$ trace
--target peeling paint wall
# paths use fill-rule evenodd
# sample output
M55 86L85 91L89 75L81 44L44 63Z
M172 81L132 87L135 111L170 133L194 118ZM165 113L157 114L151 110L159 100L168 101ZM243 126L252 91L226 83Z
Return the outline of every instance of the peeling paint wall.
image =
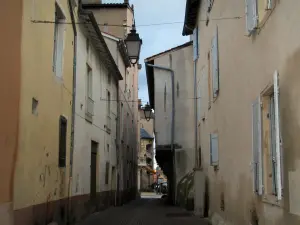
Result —
M201 112L205 120L201 121L200 132L201 136L200 141L202 152L202 161L203 171L208 178L209 211L213 218L213 223L217 225L222 217L229 224L255 224L253 218L258 216L259 224L269 225L290 224L299 224L300 218L299 195L296 191L300 185L299 174L300 170L299 163L298 139L299 123L299 81L300 46L298 25L300 21L299 12L300 2L290 1L275 1L276 5L273 11L268 12L263 20L259 22L259 30L249 37L245 35L246 26L245 15L245 1L229 0L231 1L214 1L208 26L201 19L206 18L205 9L205 3L201 4L201 9L198 17L200 52L200 58L198 62L198 79L201 89ZM273 75L275 70L279 71L280 94L280 113L281 117L284 155L284 192L283 201L277 203L274 196L265 195L259 198L253 191L253 173L251 169L252 155L252 102L258 97L265 87L273 82ZM215 34L216 26L218 26L219 40L220 95L208 108L208 64L207 55L211 47L211 40ZM213 132L218 132L219 140L219 170L215 170L210 165L210 155L209 134ZM242 18L222 19L222 18L238 16ZM219 18L217 21L212 18ZM204 69L204 74L200 71Z

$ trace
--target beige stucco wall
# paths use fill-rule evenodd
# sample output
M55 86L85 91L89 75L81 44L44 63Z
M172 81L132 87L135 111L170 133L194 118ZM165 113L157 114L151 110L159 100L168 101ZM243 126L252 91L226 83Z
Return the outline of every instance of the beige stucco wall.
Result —
M194 117L194 100L193 102L194 90L193 85L194 81L192 53L192 45L184 48L176 50L164 55L158 57L154 60L154 64L167 67L171 67L175 73L175 138L174 142L182 147L181 149L177 149L175 158L176 168L176 180L179 181L185 175L194 168L195 146L195 136L193 127L195 126ZM154 69L155 107L155 120L154 125L156 142L156 146L161 145L167 145L171 143L171 126L172 104L172 98L171 77L170 73L162 70ZM166 87L166 109L164 109L164 95L165 85ZM172 62L170 66L170 54L171 54Z
M13 179L15 160L18 143L19 102L20 96L21 54L22 9L23 5L21 0L15 1L4 0L0 10L0 26L4 28L6 34L1 36L0 41L1 74L0 79L0 99L3 106L1 110L0 122L1 126L0 131L0 175L1 179L0 190L0 225L10 225L12 222L12 211L13 189ZM10 24L6 22L10 20Z
M45 202L66 197L68 192L68 181L71 117L73 62L73 33L72 26L65 26L65 39L63 63L63 75L62 79L57 78L52 70L54 35L54 24L39 24L30 22L33 19L50 21L54 21L55 13L55 1L39 1L23 0L22 40L21 56L22 58L21 69L21 97L20 104L18 149L14 180L14 189L13 193L14 205L14 210L19 209ZM67 167L63 169L58 168L59 125L59 118L61 114L68 119L67 148L67 157L66 161ZM68 9L67 0L59 0L58 3L63 10L67 22L71 22ZM32 115L32 98L36 98L39 102L37 115Z
M216 213L232 224L250 224L250 210L256 210L259 217L259 224L265 225L300 224L299 195L298 191L300 184L299 174L300 170L298 147L299 143L299 90L298 85L300 81L299 76L300 51L299 32L298 25L300 21L299 13L300 1L278 1L274 11L269 16L265 23L261 23L259 33L249 37L245 35L246 26L245 17L245 1L230 0L228 1L215 1L209 18L220 18L241 16L241 19L221 20L210 20L208 26L201 20L206 17L203 5L198 18L200 49L200 58L198 62L198 80L201 87L201 112L205 119L200 126L203 170L209 179L209 195L210 213ZM284 154L284 198L279 204L274 201L275 197L265 196L261 198L256 196L253 192L253 173L251 169L252 155L252 103L260 94L268 84L273 83L273 75L275 70L279 71L280 93L280 108ZM216 29L218 24L219 35L220 95L211 105L212 109L208 110L207 69L207 54L210 49L211 41ZM219 132L219 170L215 171L210 165L209 136L213 132ZM225 211L220 210L221 195L223 192L225 199Z

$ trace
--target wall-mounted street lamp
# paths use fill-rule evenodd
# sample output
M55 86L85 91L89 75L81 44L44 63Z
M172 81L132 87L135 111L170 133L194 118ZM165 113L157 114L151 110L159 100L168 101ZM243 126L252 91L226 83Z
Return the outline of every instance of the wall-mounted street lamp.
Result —
M128 54L131 64L135 65L139 60L141 48L142 43L142 39L140 39L139 35L136 31L135 23L134 23L130 32L127 36L125 40L124 39L127 48Z
M145 117L146 120L149 121L151 120L152 112L151 106L147 103L144 107L143 109Z

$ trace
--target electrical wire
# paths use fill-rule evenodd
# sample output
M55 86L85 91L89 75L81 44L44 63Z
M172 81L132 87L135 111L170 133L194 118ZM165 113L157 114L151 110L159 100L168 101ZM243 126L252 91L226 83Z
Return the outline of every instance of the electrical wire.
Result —
M150 24L146 24L136 25L136 27L143 27L156 26L171 25L178 24L182 24L185 22L181 21L176 21L174 22L155 23ZM56 22L58 21L42 20L31 20L32 23L43 24L67 24L72 25L72 23L70 22L63 21ZM202 19L198 20L201 22L205 22L208 20L212 21L217 20L230 20L241 19L245 16L234 16L232 17L224 17L214 18ZM124 27L131 28L132 26L125 25L111 24L106 24L96 23L100 26L120 27ZM75 22L75 24L90 24L90 22Z

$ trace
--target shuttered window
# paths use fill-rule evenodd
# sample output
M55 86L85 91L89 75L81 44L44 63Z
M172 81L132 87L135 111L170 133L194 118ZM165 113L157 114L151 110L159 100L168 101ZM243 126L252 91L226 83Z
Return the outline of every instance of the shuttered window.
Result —
M253 164L252 162L253 168L253 184L254 190L257 194L261 195L263 192L263 175L262 154L262 131L261 106L261 102L260 98L258 98L253 102L252 107L252 138L253 142L252 146L253 154Z
M60 168L62 167L66 167L66 151L67 133L67 120L65 117L61 116L60 115L59 124L59 160L58 164Z
M194 61L198 59L199 55L199 44L198 39L199 35L198 37L199 33L198 28L197 26L193 31L193 57Z
M212 56L212 69L213 93L213 97L215 98L218 96L219 92L219 54L218 37L218 28L216 28L216 32L214 38L213 36L211 52Z
M257 4L257 0L245 0L246 5L245 10L246 8L246 28L249 35L254 31L257 26L258 22L258 15Z
M219 164L219 147L218 134L210 134L210 156L211 166L218 166Z
M109 177L110 163L108 162L106 162L105 178L105 184L108 184L109 182Z

